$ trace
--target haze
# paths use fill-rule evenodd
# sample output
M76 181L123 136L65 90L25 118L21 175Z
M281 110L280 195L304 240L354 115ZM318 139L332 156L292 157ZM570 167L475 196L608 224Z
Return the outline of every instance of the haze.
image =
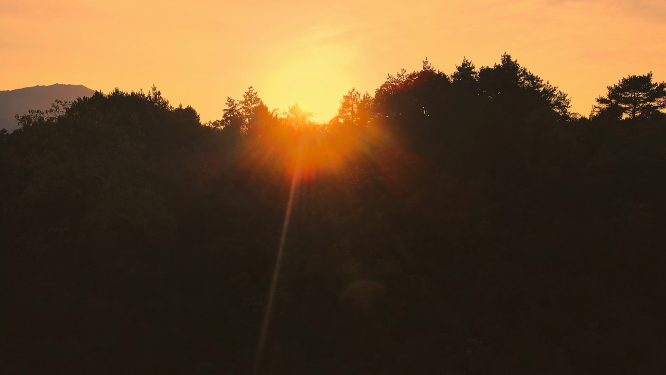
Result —
M3 0L0 12L0 91L56 83L81 84L107 93L117 86L123 90L148 90L154 83L173 104L193 105L204 121L219 119L227 96L238 98L252 84L270 108L284 109L297 102L305 109L315 112L317 121L326 121L335 114L341 98L352 86L372 94L388 75L400 69L417 70L425 57L438 69L450 74L465 56L479 66L495 64L503 52L509 52L521 64L558 87L572 98L573 110L588 116L594 100L621 77L653 71L656 82L666 80L666 2L655 0L493 1L485 0L461 2L423 1L338 1L326 3L299 0L239 2L201 1L186 2L178 1Z

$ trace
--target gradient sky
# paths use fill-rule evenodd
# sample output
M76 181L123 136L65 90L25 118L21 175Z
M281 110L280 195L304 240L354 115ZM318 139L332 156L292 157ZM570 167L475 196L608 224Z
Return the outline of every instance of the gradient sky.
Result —
M627 75L653 72L655 80L666 81L666 0L492 0L443 1L339 0L327 2L298 0L211 1L91 0L0 0L0 90L58 83L79 84L108 93L116 87L126 91L146 89L155 84L172 104L192 105L205 121L220 118L227 95L239 99L251 84L270 108L284 109L297 102L317 115L316 120L325 121L335 114L341 98L351 87L372 93L387 77L401 69L419 70L425 57L439 70L450 74L465 56L479 66L495 64L505 51L534 73L549 81L572 97L573 110L588 116L595 97L605 94L606 88Z

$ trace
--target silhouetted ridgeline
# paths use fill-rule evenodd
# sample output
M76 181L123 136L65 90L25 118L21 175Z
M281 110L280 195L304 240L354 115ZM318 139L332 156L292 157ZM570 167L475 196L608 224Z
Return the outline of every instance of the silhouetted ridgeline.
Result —
M116 91L77 100L65 112L23 117L18 131L0 134L0 250L3 279L0 342L0 367L7 373L248 374L252 369L292 178L299 178L260 374L535 374L653 374L666 372L666 306L664 302L666 254L666 151L665 86L648 75L627 77L607 89L590 119L570 113L567 96L505 55L496 66L477 68L466 59L453 74L444 74L425 62L422 71L392 75L372 96L352 90L342 98L339 114L326 125L315 126L297 105L282 114L269 111L252 87L241 100L228 99L220 120L202 125L195 109L171 106L154 87L148 94Z
M0 129L4 128L10 132L18 128L18 122L15 118L15 115L20 115L27 114L29 110L40 110L44 111L50 109L53 102L57 99L64 101L72 101L79 97L90 96L95 92L81 85L54 84L47 86L37 86L5 91L0 91Z

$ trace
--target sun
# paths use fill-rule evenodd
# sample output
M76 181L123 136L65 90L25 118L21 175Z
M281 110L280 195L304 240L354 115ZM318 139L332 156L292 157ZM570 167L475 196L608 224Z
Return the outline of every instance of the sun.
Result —
M295 60L290 62L275 73L266 91L266 101L273 107L284 109L291 105L298 103L303 109L314 113L313 119L318 122L326 122L336 115L341 98L351 87L350 80L345 73L345 65L334 55L336 50L329 48L323 48L310 54L305 58Z

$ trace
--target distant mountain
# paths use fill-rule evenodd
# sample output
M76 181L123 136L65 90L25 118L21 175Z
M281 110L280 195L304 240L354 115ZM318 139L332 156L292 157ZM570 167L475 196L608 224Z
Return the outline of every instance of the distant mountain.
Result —
M56 99L70 101L74 100L79 97L91 96L95 91L81 85L56 84L47 86L37 86L5 91L0 91L0 129L5 128L10 132L19 127L14 117L17 114L21 115L26 113L30 110L48 110Z

